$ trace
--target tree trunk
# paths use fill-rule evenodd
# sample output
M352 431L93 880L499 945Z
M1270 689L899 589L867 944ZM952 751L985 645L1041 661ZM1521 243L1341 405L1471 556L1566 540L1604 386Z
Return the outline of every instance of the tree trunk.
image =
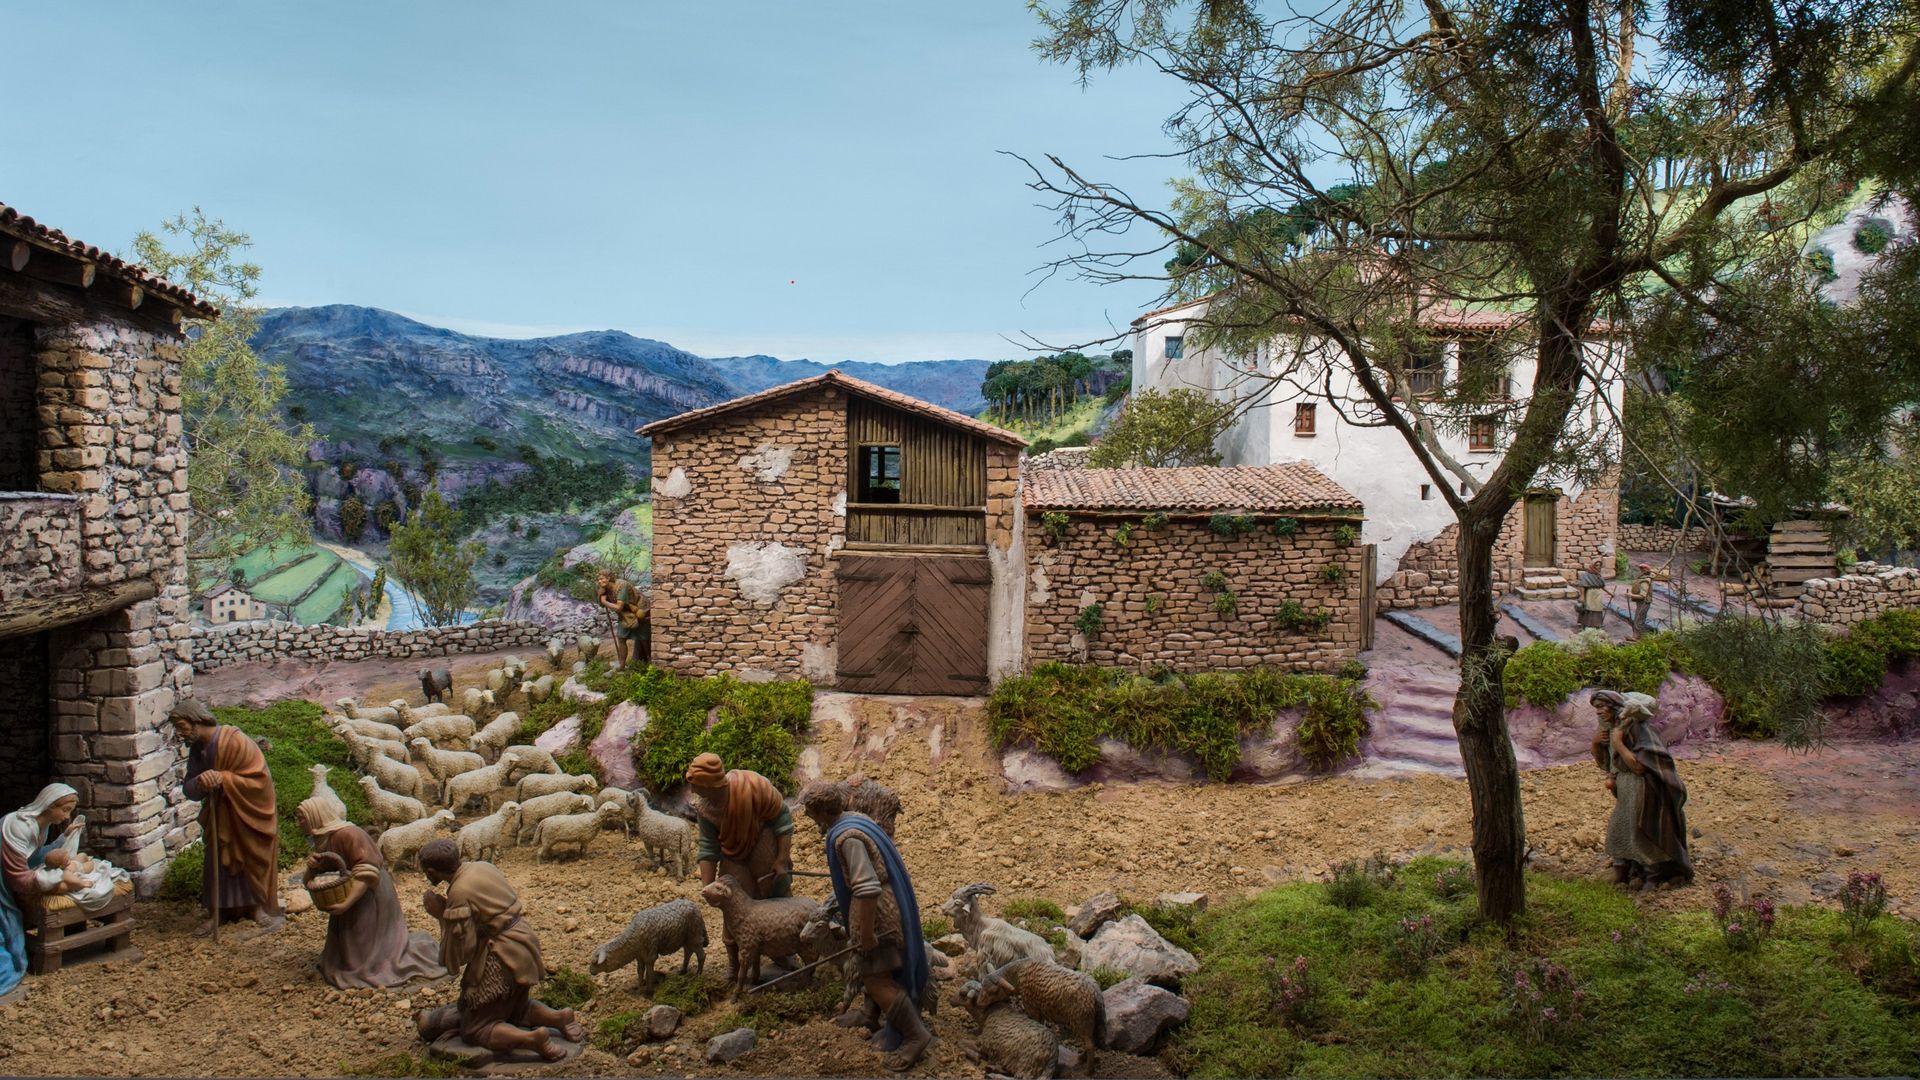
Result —
M1489 921L1504 922L1524 912L1525 828L1517 765L1505 715L1503 671L1506 654L1498 639L1496 598L1493 585L1494 547L1507 509L1515 500L1509 497L1473 502L1462 517L1457 548L1462 656L1460 664L1461 682L1453 717L1471 800L1472 838L1480 917Z

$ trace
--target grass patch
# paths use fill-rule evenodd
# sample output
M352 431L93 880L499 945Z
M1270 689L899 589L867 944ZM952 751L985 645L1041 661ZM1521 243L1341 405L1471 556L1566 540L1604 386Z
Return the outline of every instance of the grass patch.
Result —
M656 1005L668 1005L677 1009L686 1017L697 1016L707 1011L718 997L725 995L725 983L716 976L710 977L704 973L662 974L656 983L651 999Z
M285 700L259 710L225 707L213 709L218 721L270 742L265 757L275 788L280 840L279 861L283 869L302 861L311 850L297 823L295 808L312 794L313 782L310 767L318 763L330 767L329 783L346 808L348 821L362 825L371 820L365 796L357 782L346 744L322 723L322 707L304 700ZM196 870L190 897L199 896L199 878Z
M595 985L589 975L564 966L553 970L541 984L537 995L538 999L554 1009L578 1008L595 995Z
M1151 678L1122 670L1051 662L1035 666L1028 675L1001 680L988 701L988 713L996 745L1026 744L1055 759L1070 772L1082 772L1099 759L1099 740L1109 736L1142 751L1183 751L1199 759L1211 780L1226 780L1239 760L1241 736L1265 733L1279 711L1302 706L1300 729L1302 754L1323 769L1354 753L1369 724L1364 713L1375 705L1356 681L1263 668L1232 674L1200 674Z
M599 1021L590 1039L594 1046L610 1053L623 1055L631 1050L645 1029L646 1013L641 1011L621 1011Z
M364 580L356 569L344 560L338 560L329 574L310 590L292 609L295 619L304 625L312 625L329 621L337 615L348 597Z
M460 1077L467 1074L455 1063L403 1051L385 1056L357 1065L342 1061L340 1065L340 1075L354 1077Z
M1124 971L1103 967L1097 967L1088 973L1102 991L1109 989L1126 979L1129 975Z
M921 923L922 934L926 941L932 942L955 932L953 925L946 917L923 917Z
M257 599L274 604L292 604L306 594L309 589L335 570L342 560L331 552L315 547L289 564L283 566L255 581L249 586L249 590Z
M1297 882L1197 917L1194 950L1202 969L1184 982L1194 1013L1173 1038L1171 1065L1193 1077L1305 1076L1890 1075L1909 1072L1920 1043L1909 1000L1875 988L1848 966L1850 955L1865 971L1867 950L1851 946L1840 915L1818 908L1784 909L1771 938L1756 952L1732 952L1706 910L1643 916L1631 900L1601 883L1528 876L1529 913L1508 931L1475 925L1470 891L1443 900L1429 884L1459 862L1424 858L1405 865L1367 906L1351 909L1327 902L1327 885ZM1582 999L1581 1020L1541 1024L1514 1008L1508 990L1515 971L1538 970L1544 962L1566 968ZM1415 971L1397 942L1424 917L1433 929L1429 952ZM1291 973L1302 956L1310 1001L1285 998L1277 970ZM1615 931L1635 931L1643 943L1638 952L1613 941ZM1898 945L1885 949L1898 967Z
M837 1013L843 992L842 984L836 979L821 980L816 970L814 982L794 990L754 994L742 999L734 1009L717 1020L713 1028L716 1035L747 1026L764 1036L788 1024L802 1024Z
M1051 920L1055 922L1064 922L1065 916L1063 909L1052 901L1041 898L1019 898L1008 901L1003 907L1002 917L1008 919Z
M582 683L607 695L603 701L587 705L545 703L526 714L514 741L529 742L553 724L577 711L582 717L582 745L597 737L611 708L624 701L634 701L648 708L649 725L632 743L636 768L653 791L666 791L682 783L687 765L702 751L718 753L730 768L745 768L764 774L788 795L796 789L793 775L800 744L811 730L812 686L804 681L749 684L727 675L701 679L678 677L657 667L636 671L610 671L598 664L590 667Z

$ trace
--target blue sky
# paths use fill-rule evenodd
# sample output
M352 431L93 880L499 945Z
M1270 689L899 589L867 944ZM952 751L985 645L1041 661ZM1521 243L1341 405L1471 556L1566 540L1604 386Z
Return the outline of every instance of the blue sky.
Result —
M1057 277L1026 296L1056 225L1005 149L1037 159L1051 152L1158 205L1178 160L1108 161L1105 156L1167 151L1160 125L1177 101L1173 82L1139 70L1100 76L1084 91L1070 69L1044 63L1028 46L1039 27L1020 0L929 2L558 3L428 2L232 3L93 1L23 5L9 13L11 82L8 152L0 156L0 200L93 244L124 252L133 233L194 204L253 235L264 300L274 304L356 303L382 307L466 331L506 336L613 327L710 355L759 352L825 361L1017 356L1023 333L1062 345L1100 335L1138 315L1157 295L1147 283L1102 288Z

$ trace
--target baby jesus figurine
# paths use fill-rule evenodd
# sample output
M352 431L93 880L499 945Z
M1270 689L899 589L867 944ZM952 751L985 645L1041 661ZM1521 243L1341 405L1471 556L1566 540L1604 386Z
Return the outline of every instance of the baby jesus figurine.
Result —
M96 859L79 852L87 818L73 812L77 798L71 787L51 783L30 806L7 816L0 825L4 835L8 885L21 897L42 893L68 895L79 908L90 913L102 909L114 899L116 882L131 881L127 872L104 860Z

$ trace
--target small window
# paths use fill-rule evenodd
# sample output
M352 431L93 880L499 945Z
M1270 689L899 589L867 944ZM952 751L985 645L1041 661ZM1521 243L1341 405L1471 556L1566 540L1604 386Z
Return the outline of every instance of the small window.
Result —
M1316 432L1316 404L1296 404L1294 427L1296 436L1313 436Z
M1471 452L1493 451L1496 447L1497 419L1491 416L1478 416L1469 418L1468 429L1468 447Z
M1432 497L1432 488L1430 484L1422 484L1420 487L1420 497L1422 501L1430 501Z
M1407 359L1407 386L1413 396L1430 396L1439 392L1445 372L1444 343L1438 339L1422 339L1411 349Z
M1180 336L1169 336L1164 339L1164 358L1170 361L1182 359L1184 354L1184 338Z
M858 466L858 503L896 503L900 502L901 448L896 445L867 445L859 447Z
M1502 343L1490 335L1475 335L1459 339L1459 360L1456 384L1459 395L1466 401L1512 400L1512 379L1510 362Z

